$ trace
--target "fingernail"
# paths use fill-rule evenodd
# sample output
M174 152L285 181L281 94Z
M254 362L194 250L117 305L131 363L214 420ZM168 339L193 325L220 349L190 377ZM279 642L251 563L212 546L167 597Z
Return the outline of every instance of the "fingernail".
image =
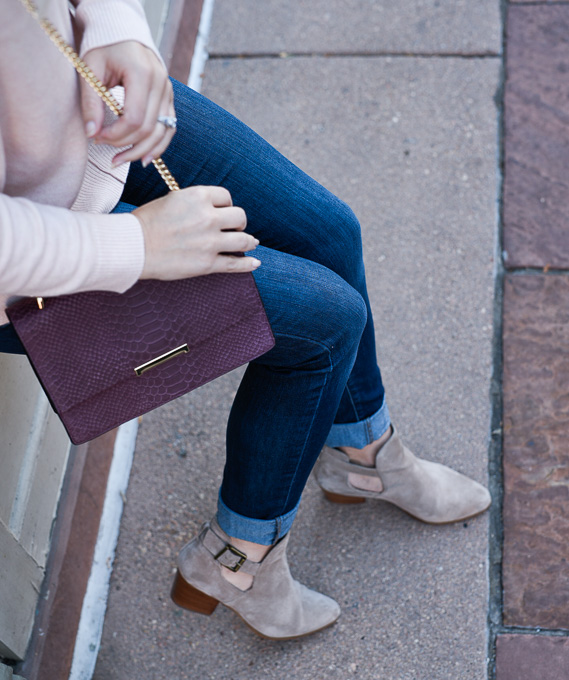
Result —
M255 245L259 245L260 243L260 241L258 239L254 238Z
M255 269L259 267L261 265L261 261L255 258L251 258L252 260L252 265Z
M96 126L95 122L91 121L87 122L85 127L87 138L91 138L95 135L96 131Z
M145 169L149 164L150 164L153 159L151 155L148 155L142 159L142 164Z

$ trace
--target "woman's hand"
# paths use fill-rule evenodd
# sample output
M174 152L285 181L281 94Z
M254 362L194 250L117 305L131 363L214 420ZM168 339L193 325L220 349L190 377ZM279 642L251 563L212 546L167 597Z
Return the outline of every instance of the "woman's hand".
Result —
M131 148L116 155L113 161L114 166L129 161L141 160L145 166L163 153L168 146L175 132L157 121L158 116L175 116L172 87L164 67L153 52L138 42L126 41L88 51L83 58L95 74L108 89L121 84L125 90L124 114L110 126L103 128L105 104L88 83L81 79L81 97L83 114L87 136L92 137L98 142L118 147L131 146Z
M145 262L141 279L153 279L172 280L222 272L251 272L261 264L256 258L232 255L231 253L250 251L258 245L259 241L244 231L247 222L245 212L240 207L233 207L230 193L222 187L211 187L199 186L176 191L136 209L133 213L141 222L145 241Z

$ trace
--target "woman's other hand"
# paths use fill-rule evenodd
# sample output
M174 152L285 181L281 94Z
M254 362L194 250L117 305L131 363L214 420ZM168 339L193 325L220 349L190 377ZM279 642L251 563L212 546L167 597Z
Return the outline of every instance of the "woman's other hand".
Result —
M231 254L253 250L260 243L254 237L244 232L247 222L244 210L233 206L230 193L222 187L198 186L175 191L136 209L133 213L141 222L145 241L145 262L141 279L153 279L172 280L222 272L251 272L261 264L256 258L237 256Z
M113 161L114 165L139 159L146 165L165 151L175 132L157 121L158 116L175 116L172 87L164 67L154 53L140 43L132 40L90 50L85 54L84 60L107 89L121 84L125 90L124 114L110 126L103 128L105 104L87 82L81 81L82 108L87 136L98 142L118 147L132 147L116 155Z

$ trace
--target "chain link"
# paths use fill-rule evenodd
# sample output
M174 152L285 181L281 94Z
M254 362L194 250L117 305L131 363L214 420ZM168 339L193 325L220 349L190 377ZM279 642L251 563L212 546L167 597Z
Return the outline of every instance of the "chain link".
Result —
M106 87L95 75L89 67L79 56L76 52L63 38L54 26L47 20L40 17L37 9L31 0L19 0L31 15L37 20L44 31L59 50L71 63L79 74L96 92L115 115L119 116L123 114L123 108ZM171 192L181 189L161 157L152 161L154 166Z

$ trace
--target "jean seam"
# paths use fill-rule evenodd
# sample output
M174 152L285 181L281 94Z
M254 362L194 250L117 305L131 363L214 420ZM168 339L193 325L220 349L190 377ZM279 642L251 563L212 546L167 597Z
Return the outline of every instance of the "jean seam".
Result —
M372 440L373 434L373 433L370 420L367 420L365 424L366 424L367 435L368 443L372 443L373 439Z
M326 344L307 336L303 336L281 333L275 333L275 339L278 339L279 337L307 341L314 344L319 347L324 349L327 353L329 366L325 371L320 370L311 372L314 375L329 374L334 370L334 365L331 357L332 353L330 348ZM306 445L306 441L310 433L316 412L321 402L322 392L328 380L325 378L319 390L318 402L310 426L307 430L307 434L303 444L303 448L298 457L296 467L292 476L287 495L280 512L279 516L285 515L285 508L290 498L290 494L294 484ZM270 364L263 364L260 360L255 360L251 363L256 363L270 367Z
M298 340L307 341L325 349L329 357L330 357L332 353L330 347L324 343L309 337L282 333L274 333L275 340L279 338L286 338ZM261 360L266 355L262 355L257 359L250 363L257 363L271 367L271 364L263 364ZM333 363L329 358L329 368L323 372L329 373L334 369ZM312 372L315 374L321 373L321 370Z
M356 418L356 422L361 420L356 404L353 398L352 393L349 387L349 378L348 380L345 387L345 392L346 392L348 396Z
M300 455L298 456L296 468L289 487L289 491L283 507L285 507L290 497L290 493L292 488L294 484L295 479L298 473L298 469L303 456L303 453L306 447L306 442L310 432L312 428L312 424L317 410L320 405L324 388L326 385L327 380L326 378L320 388L320 391L317 406L314 412L310 428L307 431L307 435L304 442L302 451ZM327 372L331 374L334 368L333 363L331 359L331 353L329 349L322 343L316 343L327 348L328 353L330 358L329 359L331 366L331 370ZM284 515L284 511L280 513Z
M298 474L298 470L306 448L307 440L312 429L312 427L316 413L320 405L324 388L327 382L327 378L325 378L319 390L319 394L317 404L314 410L313 416L304 441L302 449L298 456L296 465L289 487L288 493L283 505L283 509L280 514L284 514L284 510L289 500L291 491L294 485L294 483ZM333 365L330 358L331 369L326 373L331 373L333 369ZM329 356L331 351L327 350L329 354Z

